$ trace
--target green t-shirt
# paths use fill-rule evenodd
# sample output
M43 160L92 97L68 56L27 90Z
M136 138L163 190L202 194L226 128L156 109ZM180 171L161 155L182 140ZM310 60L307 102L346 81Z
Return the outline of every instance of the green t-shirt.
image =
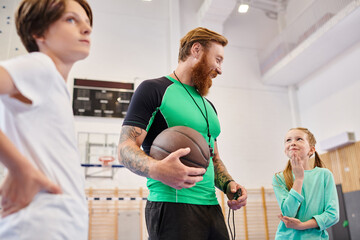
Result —
M128 125L140 127L147 131L147 135L142 145L143 150L148 154L152 143L155 138L159 133L167 128L175 126L185 126L193 128L203 135L205 139L209 142L207 124L204 116L208 116L209 127L211 136L210 144L213 148L215 139L220 133L220 126L216 111L211 102L206 99L201 97L194 87L185 84L182 87L181 83L170 77L166 76L161 78L143 81L136 90L133 96L125 119L123 125ZM147 185L150 192L147 200L162 202L173 202L204 205L214 205L218 204L217 198L215 193L214 178L214 167L211 159L207 170L202 181L197 183L194 187L186 189L177 190L164 184L159 181L148 178ZM183 88L185 87L189 93Z
M289 217L296 218L303 222L307 221L313 218L315 219L319 227L305 230L298 230L287 228L281 220L276 233L276 240L304 240L329 239L326 229L333 225L339 221L339 206L337 193L333 175L328 169L315 167L313 170L304 170L304 178L301 195L293 189L289 191L287 190L284 178L282 173L275 175L272 182L273 188L282 214Z

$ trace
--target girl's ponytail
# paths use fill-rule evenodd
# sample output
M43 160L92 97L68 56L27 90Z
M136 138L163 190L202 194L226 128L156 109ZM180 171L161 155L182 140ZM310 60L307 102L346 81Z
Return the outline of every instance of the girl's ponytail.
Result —
M289 159L286 167L284 171L283 172L285 183L288 191L290 191L293 185L294 181L292 171L292 167Z
M320 158L317 152L318 151L315 151L315 155L314 168L317 167L323 168L324 166L324 164Z

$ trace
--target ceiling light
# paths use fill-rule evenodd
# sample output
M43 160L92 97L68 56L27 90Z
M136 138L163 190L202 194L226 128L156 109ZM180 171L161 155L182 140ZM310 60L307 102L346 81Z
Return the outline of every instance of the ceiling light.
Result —
M241 13L246 13L248 11L249 7L249 6L250 5L246 4L243 3L239 5L238 12Z

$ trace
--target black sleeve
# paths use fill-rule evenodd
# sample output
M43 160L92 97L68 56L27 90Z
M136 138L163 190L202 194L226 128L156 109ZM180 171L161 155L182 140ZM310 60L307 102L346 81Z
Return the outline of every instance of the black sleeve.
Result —
M123 123L123 127L124 125L135 126L147 130L147 127L151 118L155 113L161 104L162 98L166 89L172 82L165 77L156 79L146 80L139 85L131 99L127 113Z

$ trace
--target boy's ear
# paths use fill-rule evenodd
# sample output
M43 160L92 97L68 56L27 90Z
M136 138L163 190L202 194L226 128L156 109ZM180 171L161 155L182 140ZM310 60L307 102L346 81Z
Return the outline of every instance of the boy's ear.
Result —
M35 40L36 41L43 41L44 40L44 36L41 36L34 34L32 36Z

